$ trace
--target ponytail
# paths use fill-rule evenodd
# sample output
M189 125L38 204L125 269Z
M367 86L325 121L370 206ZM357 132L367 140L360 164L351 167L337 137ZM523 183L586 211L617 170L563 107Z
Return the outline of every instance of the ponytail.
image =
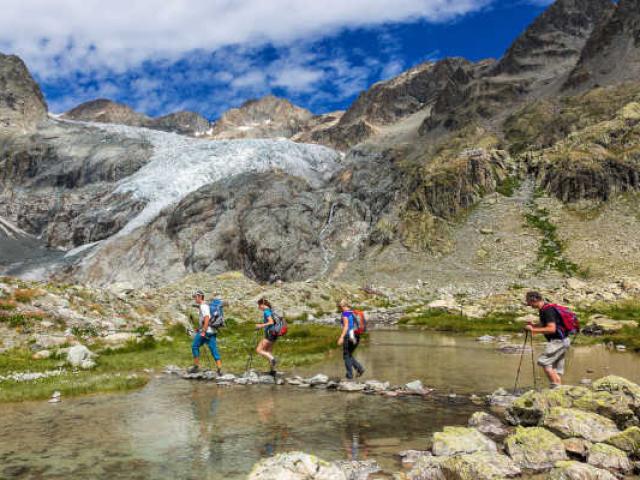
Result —
M260 306L265 305L267 308L272 309L272 307L270 303L267 299L263 298L260 298L257 302L258 305Z

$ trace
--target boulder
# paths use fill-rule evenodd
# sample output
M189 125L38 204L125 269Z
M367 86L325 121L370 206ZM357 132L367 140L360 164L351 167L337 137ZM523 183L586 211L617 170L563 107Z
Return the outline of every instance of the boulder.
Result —
M248 477L249 480L271 480L275 479L282 480L347 480L347 476L344 473L337 465L326 462L312 455L294 451L280 454L262 460L254 466Z
M592 385L592 389L595 391L607 391L613 393L619 392L625 395L630 400L630 404L636 409L640 408L640 386L622 377L612 375L596 380Z
M359 461L355 460L347 461L339 461L334 463L336 464L344 474L347 480L367 480L370 475L380 472L381 468L375 460L372 459L366 460Z
M566 451L570 454L576 455L583 458L587 457L588 452L593 443L581 438L570 437L572 438L563 439L562 441L564 445Z
M597 413L611 419L621 428L637 423L637 419L634 412L631 407L631 400L620 391L612 392L604 390L596 391L588 390L584 395L573 400L573 407L576 408Z
M616 480L616 477L609 472L590 465L574 461L563 461L557 463L554 468L549 474L549 480Z
M506 438L505 443L506 449L509 455L518 466L524 469L539 471L551 469L557 461L568 460L563 441L552 433L545 429L540 427L518 427L515 433Z
M483 452L457 456L447 458L441 467L447 480L486 480L501 479L519 475L521 472L520 468L508 457L502 454Z
M107 345L113 346L116 345L122 345L128 342L137 338L137 334L122 332L118 332L116 333L110 334L101 338L102 341Z
M637 457L640 453L640 428L636 426L632 426L606 440L606 443Z
M511 394L504 389L500 388L488 396L488 401L491 406L499 409L510 408L513 404L518 398L516 395Z
M428 394L430 390L424 388L423 384L420 380L416 380L411 382L410 382L405 385L404 388L408 393L410 393L418 395L423 395Z
M88 369L92 368L96 365L94 360L92 359L97 355L91 351L85 346L80 344L74 346L70 348L67 354L67 362L71 365L75 367L79 367L83 369Z
M592 412L588 412L572 408L554 407L544 416L543 425L563 438L576 437L582 438L594 442L601 442L606 440L619 432L614 422L607 418Z
M509 418L513 423L525 426L535 426L539 424L545 413L554 407L571 407L575 398L578 398L587 394L589 390L585 387L579 387L563 386L556 389L547 389L539 392L533 391L529 391L516 399L508 410Z
M475 427L477 430L495 440L501 440L508 435L509 431L500 419L486 412L480 411L475 413L469 418L468 425L471 427Z
M582 332L588 335L598 335L614 333L625 327L632 327L636 328L638 326L637 322L630 320L615 320L602 315L593 315L589 320L582 330Z
M433 433L432 451L435 456L449 456L461 454L469 454L477 452L482 452L497 453L497 446L493 441L474 428L458 427L452 427L446 426L442 432Z
M632 465L625 452L613 446L602 443L597 443L590 448L587 459L587 463L596 467L623 473L629 473L632 469Z

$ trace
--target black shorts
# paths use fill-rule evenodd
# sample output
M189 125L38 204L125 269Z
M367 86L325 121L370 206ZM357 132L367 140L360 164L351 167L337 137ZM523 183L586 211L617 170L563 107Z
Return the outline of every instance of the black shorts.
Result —
M279 338L273 332L268 329L266 329L265 332L265 340L266 338L269 342L274 343Z

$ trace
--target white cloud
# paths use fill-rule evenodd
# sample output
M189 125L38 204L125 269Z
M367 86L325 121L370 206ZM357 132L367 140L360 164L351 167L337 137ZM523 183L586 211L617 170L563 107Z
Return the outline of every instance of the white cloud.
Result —
M0 0L2 13L0 17L0 44L23 57L41 78L59 76L79 68L84 70L105 68L121 73L147 60L176 59L193 50L200 49L210 52L229 45L247 45L256 46L266 44L289 45L301 40L325 37L345 28L355 28L421 20L436 22L445 21L478 9L488 4L490 0L342 0L188 0L112 0L108 2L101 0Z

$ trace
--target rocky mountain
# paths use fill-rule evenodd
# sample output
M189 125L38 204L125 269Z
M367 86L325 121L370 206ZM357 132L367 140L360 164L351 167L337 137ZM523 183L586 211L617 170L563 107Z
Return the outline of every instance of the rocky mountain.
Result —
M131 126L148 128L194 136L199 136L208 133L211 127L209 121L195 112L182 111L155 118L151 118L134 110L128 106L106 99L97 99L82 104L64 113L61 118L69 120L126 125Z
M625 58L627 71L636 71L633 2L622 0L616 6L603 0L558 0L519 37L501 59L472 63L458 57L424 64L364 91L347 111L317 116L275 96L251 101L223 115L204 140L145 128L97 123L77 123L45 118L26 134L18 127L0 134L0 218L49 247L43 274L93 284L159 285L196 272L218 273L237 268L255 280L343 280L352 283L419 284L440 289L490 291L516 284L555 285L565 276L582 275L606 278L633 273L640 261L640 81L619 76L611 63L611 74L592 73L577 91L560 87L580 68L590 69L592 58L602 62ZM198 124L189 115L168 121L173 124ZM12 263L11 271L34 272L33 264L22 266ZM603 31L615 33L610 41L602 42Z
M640 2L636 0L620 0L614 8L612 14L605 19L593 33L582 52L579 61L573 70L566 84L568 88L576 87L585 88L596 85L605 85L619 82L636 81L640 76Z
M591 33L595 28L609 17L614 5L608 0L557 0L518 37L500 60L492 67L468 82L459 82L444 91L435 103L431 113L422 126L423 135L440 126L449 128L462 126L472 120L489 119L506 113L526 99L555 94L568 74L574 66Z
M0 131L8 129L15 129L25 132L34 129L37 124L46 118L47 106L39 87L30 74L22 60L12 55L5 55L0 53Z
M296 106L287 100L270 95L261 98L247 101L238 108L232 109L224 113L219 120L215 122L210 137L218 139L259 138L289 138L302 131L304 127L313 117L312 113L305 109Z

